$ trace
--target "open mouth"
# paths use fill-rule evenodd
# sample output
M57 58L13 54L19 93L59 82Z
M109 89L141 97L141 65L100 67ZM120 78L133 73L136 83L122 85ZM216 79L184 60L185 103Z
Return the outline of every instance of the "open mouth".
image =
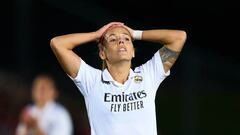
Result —
M126 48L120 48L119 47L118 52L127 52Z

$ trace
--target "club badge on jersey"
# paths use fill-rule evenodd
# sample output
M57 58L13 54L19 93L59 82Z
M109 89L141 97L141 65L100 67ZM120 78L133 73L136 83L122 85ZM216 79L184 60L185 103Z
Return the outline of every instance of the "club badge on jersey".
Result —
M143 77L138 75L134 76L134 82L137 83L141 83L143 79Z

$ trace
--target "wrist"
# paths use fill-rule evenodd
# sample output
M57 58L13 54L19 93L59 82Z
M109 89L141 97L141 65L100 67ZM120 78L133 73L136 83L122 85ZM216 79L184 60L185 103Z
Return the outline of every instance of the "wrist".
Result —
M141 30L133 30L133 39L136 40L141 40L142 38L143 31Z
M91 37L93 41L97 41L98 42L101 36L98 32L91 32Z

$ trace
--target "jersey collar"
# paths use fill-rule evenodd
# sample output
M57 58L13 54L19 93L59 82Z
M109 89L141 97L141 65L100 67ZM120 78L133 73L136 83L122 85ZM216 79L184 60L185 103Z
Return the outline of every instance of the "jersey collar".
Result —
M104 72L103 70L102 75L103 81L112 82L116 82L112 77L108 70L106 69L108 68L104 69ZM130 73L128 77L128 80L133 78L135 75L135 74L132 69L130 69Z

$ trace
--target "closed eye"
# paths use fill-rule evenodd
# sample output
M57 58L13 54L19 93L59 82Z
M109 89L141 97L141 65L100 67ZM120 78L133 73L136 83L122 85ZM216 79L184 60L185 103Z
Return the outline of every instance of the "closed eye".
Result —
M113 39L109 39L109 42L115 42L116 40L114 37Z
M126 41L130 41L130 38L126 37L125 38Z

